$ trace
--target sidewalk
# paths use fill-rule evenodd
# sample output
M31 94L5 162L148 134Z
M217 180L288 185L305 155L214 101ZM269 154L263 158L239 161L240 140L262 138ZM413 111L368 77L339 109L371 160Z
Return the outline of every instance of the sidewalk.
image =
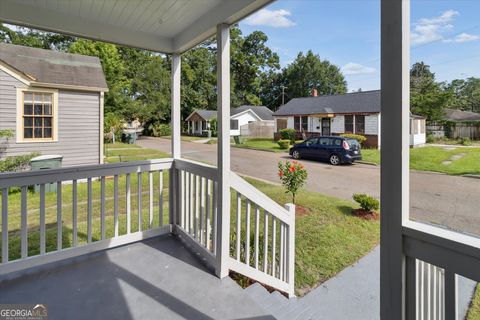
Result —
M380 319L379 311L380 307L380 248L378 245L374 250L362 258L355 264L345 269L336 276L327 281L318 287L301 299L306 305L313 306L316 315L321 319L348 319L369 320ZM463 319L468 309L473 292L474 292L476 282L460 277L459 276L458 287L458 295L459 319Z

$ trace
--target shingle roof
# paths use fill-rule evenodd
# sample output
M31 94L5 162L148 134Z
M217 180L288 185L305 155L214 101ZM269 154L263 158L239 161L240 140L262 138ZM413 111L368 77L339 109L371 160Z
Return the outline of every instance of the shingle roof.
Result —
M213 110L212 110L199 109L194 111L184 120L186 121L195 113L196 113L202 118L207 121L208 121L216 117L217 115L217 111Z
M295 98L291 100L272 115L275 116L300 115L317 114L324 114L331 113L335 114L342 113L380 113L380 90L376 90L374 91L368 91L351 93L313 97Z
M235 115L250 109L251 110L262 120L266 121L267 120L273 120L273 111L264 106L256 106L244 105L232 109L231 112L231 116Z
M480 113L465 111L454 109L444 109L444 118L445 120L456 121L480 121Z
M0 60L29 77L34 79L33 83L37 82L45 84L75 86L107 90L108 88L99 58L96 57L65 53L56 51L2 43L0 43Z
M253 106L245 105L235 108L231 108L231 116L238 114L247 110L251 110L262 120L273 120L273 111L264 106ZM217 111L213 110L198 109L194 111L185 119L186 121L195 113L196 113L205 120L211 120L217 116Z

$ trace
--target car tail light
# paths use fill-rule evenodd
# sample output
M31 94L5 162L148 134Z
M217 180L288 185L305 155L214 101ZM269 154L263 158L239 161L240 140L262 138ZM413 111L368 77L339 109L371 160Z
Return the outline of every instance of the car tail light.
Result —
M347 141L345 139L342 144L342 145L344 149L345 150L349 150L350 148L350 147Z

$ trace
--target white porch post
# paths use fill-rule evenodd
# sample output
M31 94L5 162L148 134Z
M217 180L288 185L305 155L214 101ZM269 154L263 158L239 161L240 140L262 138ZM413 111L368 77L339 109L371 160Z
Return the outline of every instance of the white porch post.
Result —
M180 54L172 54L171 77L171 148L172 158L177 159L181 158L181 134L180 111L180 100L181 58ZM178 194L180 189L178 188L179 184L178 175L174 165L171 171L169 182L170 193L169 191L170 204L169 207L170 223L176 225L177 221L176 217L177 217L179 207L178 202L180 198Z
M382 161L381 170L381 207L382 217L381 221L380 298L381 304L380 311L381 319L398 320L406 318L406 311L407 303L406 296L405 257L403 253L402 222L409 218L409 87L410 0L381 0L381 7L381 136L382 140L381 157ZM408 292L414 294L416 288L409 288Z
M181 158L181 147L180 143L181 139L180 106L180 90L181 82L180 84L181 74L181 58L180 54L172 54L171 87L171 121L172 131L171 146L172 158Z
M217 203L217 222L216 255L217 263L215 268L217 276L224 277L228 275L229 242L230 234L230 131L230 41L229 26L225 24L220 24L217 27L217 104L218 138L217 162L218 170L218 185L217 189L218 195L216 199Z

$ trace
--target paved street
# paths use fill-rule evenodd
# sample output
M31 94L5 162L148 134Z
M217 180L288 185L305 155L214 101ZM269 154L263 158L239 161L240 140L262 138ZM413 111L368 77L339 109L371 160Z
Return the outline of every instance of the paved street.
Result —
M432 173L412 171L410 176L411 184L411 216L417 220L432 222L446 226L453 229L480 235L480 179L454 176ZM357 164L350 166L344 166L334 167L328 164L306 160L302 161L309 173L307 189L329 195L350 200L353 193L367 193L378 198L380 194L380 169L376 166ZM238 173L279 183L277 175L277 162L288 158L286 154L242 149L231 147L231 162L232 170ZM182 157L216 164L216 155L217 146L190 142L182 142ZM144 147L170 152L170 141L166 139L143 137L137 143Z

